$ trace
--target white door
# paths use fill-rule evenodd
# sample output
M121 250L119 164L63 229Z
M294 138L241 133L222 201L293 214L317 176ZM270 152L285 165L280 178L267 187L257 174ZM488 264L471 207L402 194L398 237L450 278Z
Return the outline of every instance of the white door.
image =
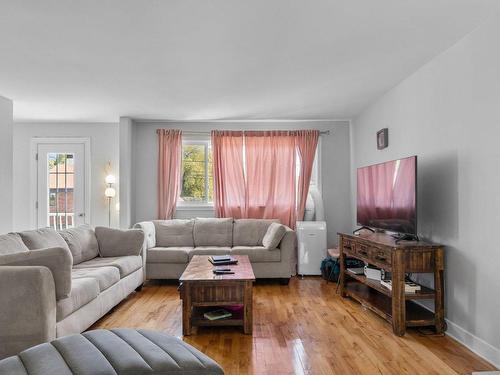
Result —
M86 143L41 143L36 145L37 159L37 201L35 205L38 228L50 227L57 230L74 227L86 223L86 208L86 173Z

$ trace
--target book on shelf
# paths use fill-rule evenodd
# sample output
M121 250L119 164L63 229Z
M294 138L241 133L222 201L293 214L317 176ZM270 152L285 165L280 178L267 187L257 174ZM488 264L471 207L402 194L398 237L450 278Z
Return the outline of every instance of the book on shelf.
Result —
M410 281L405 281L405 293L416 293L416 292L421 290L421 286L417 284ZM392 291L392 280L381 280L381 285L388 289Z
M371 266L372 265L366 265L364 268L364 273L367 279L373 279L371 280L381 281L382 279L383 274L383 270L379 268Z
M214 321L212 320L217 320L231 317L232 315L232 313L224 309L216 309L218 310L211 311L204 313L204 317L209 320Z
M355 275L363 275L364 273L364 267L356 267L352 268L347 268L347 272L348 272Z

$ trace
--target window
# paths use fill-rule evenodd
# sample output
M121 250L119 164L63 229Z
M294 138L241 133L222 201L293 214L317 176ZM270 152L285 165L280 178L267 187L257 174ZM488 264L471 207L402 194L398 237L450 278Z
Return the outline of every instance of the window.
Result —
M182 163L180 197L177 205L182 206L211 205L213 201L212 151L209 140L189 140L183 140L182 151Z

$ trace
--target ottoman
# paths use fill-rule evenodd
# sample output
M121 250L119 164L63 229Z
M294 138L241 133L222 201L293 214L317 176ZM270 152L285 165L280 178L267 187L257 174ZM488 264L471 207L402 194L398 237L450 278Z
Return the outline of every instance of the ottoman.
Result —
M9 357L0 361L0 374L19 375L115 375L169 374L202 375L224 375L224 371L217 363L201 352L177 338L156 331L139 329L124 329L94 330L80 334L61 337L49 343L40 344L24 351L15 356Z

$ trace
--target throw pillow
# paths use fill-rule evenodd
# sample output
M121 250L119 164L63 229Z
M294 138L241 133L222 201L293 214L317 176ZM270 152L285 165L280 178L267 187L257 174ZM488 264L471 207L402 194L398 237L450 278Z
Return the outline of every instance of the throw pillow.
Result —
M263 246L267 249L275 249L279 244L286 233L286 228L284 225L277 223L272 223L269 226L267 231L262 241Z

